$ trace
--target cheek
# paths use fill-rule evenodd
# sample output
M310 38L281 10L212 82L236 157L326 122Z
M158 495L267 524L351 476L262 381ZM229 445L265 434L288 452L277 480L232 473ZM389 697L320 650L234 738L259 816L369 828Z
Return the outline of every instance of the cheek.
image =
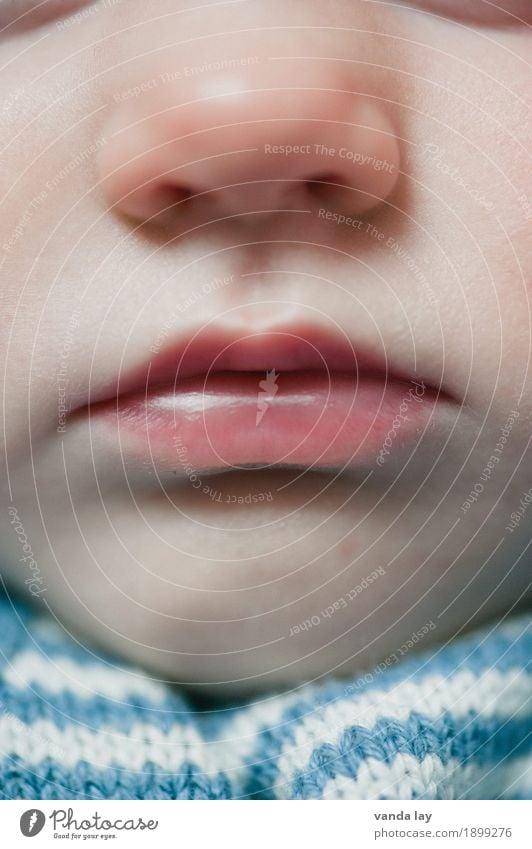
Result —
M532 184L529 189L525 188L528 174L523 174L523 180L516 184L516 197L512 206L505 215L504 209L499 211L500 224L505 236L490 253L490 267L493 271L494 285L501 307L501 311L513 325L509 328L508 343L525 332L529 337L532 330L530 311L530 299L532 292ZM523 351L523 364L529 356Z

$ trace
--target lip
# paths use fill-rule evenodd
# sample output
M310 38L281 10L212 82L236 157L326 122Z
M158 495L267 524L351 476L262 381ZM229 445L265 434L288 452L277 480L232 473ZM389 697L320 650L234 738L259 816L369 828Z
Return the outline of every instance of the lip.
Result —
M133 391L151 391L160 386L169 386L191 377L211 374L224 371L245 373L252 372L265 372L273 368L280 372L311 371L338 372L380 372L389 370L389 366L367 351L357 350L347 337L308 324L251 332L244 330L237 333L229 329L207 327L171 345L158 349L154 345L150 351L154 354L132 373L120 377L117 387L117 394L121 395Z
M375 458L393 429L394 445L417 438L437 404L440 395L409 375L391 369L388 363L370 352L358 350L345 336L307 325L252 333L208 328L163 349L151 348L152 357L132 372L120 377L106 396L90 400L89 416L119 437L120 450L145 463L190 476L192 471L221 471L230 468L268 468L292 466L319 469L355 465Z

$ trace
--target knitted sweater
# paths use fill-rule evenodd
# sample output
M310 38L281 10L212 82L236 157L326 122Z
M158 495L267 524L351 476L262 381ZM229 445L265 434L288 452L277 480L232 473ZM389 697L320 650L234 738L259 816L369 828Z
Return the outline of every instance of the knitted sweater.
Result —
M200 707L185 693L151 679L147 673L81 646L55 623L0 596L0 788L4 798L27 799L316 799L453 799L532 798L532 631L529 617L523 616L483 629L426 652L409 652L399 662L385 663L349 681L332 680L234 705Z

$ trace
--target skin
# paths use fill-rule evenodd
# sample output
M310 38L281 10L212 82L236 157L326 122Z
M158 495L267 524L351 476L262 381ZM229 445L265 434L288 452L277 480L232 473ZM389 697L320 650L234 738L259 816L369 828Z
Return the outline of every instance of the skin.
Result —
M157 677L216 693L256 691L394 662L413 633L424 648L527 604L531 508L526 500L519 522L509 525L531 483L529 448L532 420L530 291L532 276L531 66L532 18L528 3L392 3L352 0L250 0L234 4L151 0L87 4L54 3L15 22L36 3L19 0L0 17L0 195L0 357L5 450L0 459L0 535L3 572L9 588L48 611L88 646L103 646L150 668ZM232 471L202 478L208 491L194 489L187 477L120 454L120 445L83 412L60 417L59 403L73 410L148 358L162 331L171 339L213 322L252 331L317 317L322 327L340 331L446 395L430 423L413 440L395 443L382 466L372 456L339 475L288 469ZM306 144L321 138L314 124L281 121L315 107L329 142L389 161L391 171L359 170L365 193L322 185L312 202L296 181L280 205L277 182L261 195L238 188L159 215L184 187L224 185L215 145L239 149L268 142ZM230 178L271 180L294 163L235 157ZM234 130L185 146L175 143L183 129L234 123ZM354 215L371 227L357 230L318 219L317 206ZM348 166L337 159L327 168L353 188ZM230 282L196 298L204 283L227 277ZM259 200L285 211L253 216ZM356 92L350 116L339 92ZM183 167L179 179L160 176L177 165ZM263 493L272 498L247 504L244 496ZM168 315L190 300L168 329ZM228 69L214 65L225 58L239 60Z

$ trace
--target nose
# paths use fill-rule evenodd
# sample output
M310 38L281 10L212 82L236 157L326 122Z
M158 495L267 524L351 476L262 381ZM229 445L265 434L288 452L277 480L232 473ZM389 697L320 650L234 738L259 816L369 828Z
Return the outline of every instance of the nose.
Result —
M273 215L280 210L310 210L318 206L351 213L366 212L386 201L398 181L401 150L384 100L356 90L353 81L337 74L312 72L291 81L285 70L273 72L259 67L228 75L201 79L189 87L165 73L116 96L99 155L100 179L110 207L140 222L170 218L185 221L199 211L210 221L237 217L247 223L257 219L257 214Z

